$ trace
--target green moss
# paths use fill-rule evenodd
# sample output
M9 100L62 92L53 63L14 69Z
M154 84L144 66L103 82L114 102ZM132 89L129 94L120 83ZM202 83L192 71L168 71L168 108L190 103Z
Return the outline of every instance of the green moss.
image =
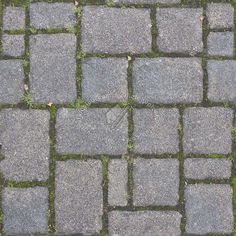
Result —
M5 5L15 6L20 7L25 7L29 6L30 2L30 0L4 0Z
M76 59L79 60L80 60L86 56L86 53L82 51L79 51L77 54Z
M76 34L77 32L77 31L76 27L70 27L66 29L67 32Z
M224 157L220 154L208 154L207 157L210 158L221 158Z
M23 98L23 100L28 107L31 108L33 107L33 102L31 93L27 91L25 91Z
M115 4L114 0L106 0L107 7L108 6L110 7L115 6Z
M234 127L231 131L232 135L236 137L236 127Z

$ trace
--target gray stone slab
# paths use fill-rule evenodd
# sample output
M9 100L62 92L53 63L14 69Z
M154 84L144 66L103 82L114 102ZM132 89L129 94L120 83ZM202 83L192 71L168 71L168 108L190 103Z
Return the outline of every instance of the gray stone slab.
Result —
M202 35L202 21L200 20L203 14L202 8L195 9L191 8L158 8L156 14L158 35L157 40L157 45L160 51L169 53L173 52L174 53L182 53L189 54L193 55L199 52L202 52L203 48Z
M21 60L0 60L0 72L1 70L0 77L0 82L1 86L0 87L0 104L16 104L20 102L22 100L24 91L23 85L24 81L24 73L23 64Z
M11 235L22 235L43 234L47 234L47 225L48 221L47 217L48 211L48 192L47 188L41 187L36 187L32 188L4 188L2 197L3 199L2 206L4 215L3 220L3 230L4 234Z
M133 174L134 175L133 179L134 183L133 192L133 201L135 206L151 206L155 205L162 206L174 206L178 204L179 194L178 196L179 186L179 165L178 160L172 159L138 159L134 161Z
M133 134L134 150L136 153L147 154L177 153L179 150L179 144L177 127L178 123L179 113L177 109L135 109L133 117L134 123L134 130Z
M189 108L184 111L184 130L183 145L185 153L206 154L216 153L221 154L227 154L231 152L231 147L232 143L231 136L231 132L233 120L233 112L231 109L220 107L213 107L211 108Z
M126 52L137 53L142 53L151 51L151 27L150 10L146 9L139 9L125 8L127 9L113 8L100 7L92 6L83 7L81 28L82 46L83 51L93 53L122 53Z
M3 54L7 56L18 57L20 57L24 55L25 46L24 35L10 35L4 34L2 38L2 40Z
M109 236L139 236L160 236L173 235L177 236L181 234L180 226L181 216L178 212L172 211L141 211L137 212L119 211L113 211L109 213Z
M133 94L134 100L140 103L146 103L150 102L155 103L163 103L167 104L172 103L198 103L202 101L203 95L203 73L200 59L194 58L139 58L134 60L133 67Z
M68 28L72 27L76 24L75 5L72 3L55 3L37 2L39 3L34 3L30 4L29 15L30 13L30 25L35 28L37 29L64 28Z
M103 154L116 155L120 155L126 153L128 140L128 130L127 111L124 109L115 108L111 109L104 108L104 109L95 108L93 109L82 109L78 110L72 109L59 109L57 117L56 129L57 131L57 141L56 150L60 153L66 153L79 154L94 155Z
M207 11L206 11L208 23L210 28L212 29L216 28L217 29L226 28L230 28L234 27L234 10L233 5L232 7L230 3L211 3L207 4Z
M2 146L1 153L5 158L0 163L0 169L3 174L5 179L16 181L46 181L48 177L49 147L49 112L41 110L29 110L9 109L5 109L0 112L0 142Z
M30 87L34 103L48 104L50 102L56 104L69 103L73 103L76 99L77 95L76 88L76 61L75 57L76 51L76 38L74 34L69 34L61 33L59 34L52 34L50 35L46 34L30 36L30 43L29 41L30 49Z
M60 233L64 233L69 235L79 233L89 235L97 233L102 229L103 200L102 183L102 168L101 161L97 160L78 161L70 160L71 161L56 162L56 174L55 207L56 231Z
M180 0L113 0L115 4L116 3L124 3L139 4L158 4L156 3L165 4L174 4L179 3L182 1Z
M207 40L208 54L212 56L233 56L234 48L234 33L232 32L210 32L210 33Z
M82 63L82 75L83 73L82 82L82 96L84 101L91 102L124 102L128 99L128 95L127 74L128 63L127 59L123 58L85 58Z
M3 12L3 29L6 30L16 30L25 29L25 12L24 8L16 7L6 7Z
M197 158L190 158L185 160L184 165L184 173L186 178L195 179L228 179L231 177L231 173L232 163L230 160L226 159Z
M186 232L194 235L199 234L203 235L208 233L229 234L233 232L233 227L234 223L232 201L232 196L233 192L230 185L218 184L198 184L187 186L185 191L186 207L186 220L187 218L186 227Z
M108 171L109 186L108 187L108 201L109 205L116 206L126 206L127 204L127 199L128 195L127 190L128 178L127 161L125 160L118 160L114 159L116 160L112 160L109 162Z
M231 102L236 103L236 92L235 94L236 88L236 61L232 60L225 60L221 61L213 60L209 60L207 64L208 80L208 99L212 101L219 102L227 102L227 101Z

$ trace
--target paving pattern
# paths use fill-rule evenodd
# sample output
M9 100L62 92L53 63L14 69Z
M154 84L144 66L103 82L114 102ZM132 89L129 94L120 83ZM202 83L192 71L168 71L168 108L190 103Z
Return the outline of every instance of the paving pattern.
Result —
M214 235L236 235L236 56L234 31L236 2L227 0L215 2L204 0L51 0L0 0L0 163L1 181L0 235L40 235L143 236Z

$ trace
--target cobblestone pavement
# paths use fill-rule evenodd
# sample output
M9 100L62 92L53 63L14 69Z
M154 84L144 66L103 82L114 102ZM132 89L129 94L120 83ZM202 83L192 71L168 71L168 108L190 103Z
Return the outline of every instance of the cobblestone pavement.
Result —
M236 235L236 52L234 32L236 1L220 0L213 2L205 0L40 0L0 0L0 144L1 152L0 173L1 196L0 203L0 235L56 235L125 236Z

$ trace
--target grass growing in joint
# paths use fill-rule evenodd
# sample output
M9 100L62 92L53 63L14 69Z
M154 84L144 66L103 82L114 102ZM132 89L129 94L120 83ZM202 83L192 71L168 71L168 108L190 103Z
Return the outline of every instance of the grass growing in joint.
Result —
M25 91L23 98L23 100L29 108L32 108L33 106L33 101L31 93L27 91Z

